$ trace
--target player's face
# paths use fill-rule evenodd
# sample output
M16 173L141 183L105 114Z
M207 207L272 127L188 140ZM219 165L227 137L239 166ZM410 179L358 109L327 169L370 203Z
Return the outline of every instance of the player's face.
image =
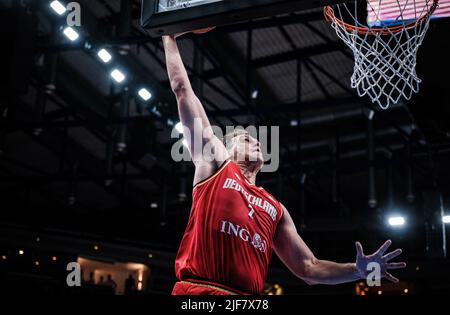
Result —
M262 164L263 162L263 157L261 148L260 143L258 140L247 134L238 136L236 140L235 138L236 144L236 148L237 158L249 162L254 162Z

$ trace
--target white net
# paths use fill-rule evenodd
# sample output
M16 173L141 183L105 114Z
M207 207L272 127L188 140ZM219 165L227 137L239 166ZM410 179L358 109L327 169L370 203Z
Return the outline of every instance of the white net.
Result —
M355 61L354 71L351 80L351 87L357 90L359 97L368 96L373 103L377 103L382 109L387 109L391 104L395 104L404 99L408 100L419 91L419 86L421 81L416 72L417 53L420 46L428 29L431 16L438 4L438 0L369 0L363 1L357 0L344 3L325 8L325 15L338 35L353 52Z

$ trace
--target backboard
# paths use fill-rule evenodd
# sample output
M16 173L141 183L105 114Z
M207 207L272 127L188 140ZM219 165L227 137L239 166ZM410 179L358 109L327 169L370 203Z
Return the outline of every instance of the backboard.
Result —
M344 0L142 0L142 8L141 25L149 32L151 36L159 36L178 33L207 27L224 25L236 23L252 19L304 10L344 2Z

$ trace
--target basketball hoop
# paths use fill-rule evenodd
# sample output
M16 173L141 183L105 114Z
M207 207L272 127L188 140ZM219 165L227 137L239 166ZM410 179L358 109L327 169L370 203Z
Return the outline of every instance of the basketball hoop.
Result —
M413 94L418 92L421 81L416 72L417 53L428 29L430 19L438 6L439 0L352 0L344 3L325 7L324 11L326 20L330 22L337 34L353 52L355 61L354 71L351 80L351 87L357 90L359 96L369 96L372 102L378 104L382 109L386 109L392 104L396 104L402 99L410 100Z

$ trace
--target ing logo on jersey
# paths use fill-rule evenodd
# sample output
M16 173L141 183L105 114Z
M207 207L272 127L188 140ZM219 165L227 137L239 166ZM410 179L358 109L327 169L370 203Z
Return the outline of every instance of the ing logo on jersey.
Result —
M257 232L253 235L246 229L240 225L236 225L228 221L222 220L221 223L221 227L220 232L229 235L236 237L243 241L252 245L256 249L263 253L267 251L267 243Z

